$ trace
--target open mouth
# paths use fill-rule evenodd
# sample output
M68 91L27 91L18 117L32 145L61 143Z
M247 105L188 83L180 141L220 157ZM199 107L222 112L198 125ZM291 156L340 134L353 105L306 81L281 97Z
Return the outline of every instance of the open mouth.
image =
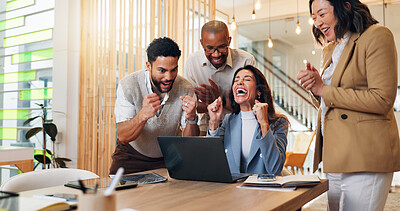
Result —
M171 86L171 82L166 82L168 83L162 82L160 83L161 87L161 88L166 89L167 89Z
M247 90L241 88L237 88L239 89L236 89L236 96L242 96L247 94L248 93Z
M222 63L222 58L220 57L218 58L212 58L212 61L215 63Z
M322 28L321 31L325 34L327 34L328 33L330 28L328 27L326 28Z

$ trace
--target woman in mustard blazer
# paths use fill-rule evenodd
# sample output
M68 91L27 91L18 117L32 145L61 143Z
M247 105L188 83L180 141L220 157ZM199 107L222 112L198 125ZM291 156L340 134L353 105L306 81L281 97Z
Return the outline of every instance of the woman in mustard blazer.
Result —
M318 168L318 164L323 160L323 168L329 180L328 203L329 210L383 210L393 177L393 171L400 171L400 147L398 129L394 115L393 106L397 89L397 55L393 36L390 30L385 27L377 25L377 21L372 16L367 6L357 0L310 0L309 4L311 17L314 21L313 32L316 42L324 47L322 61L322 75L308 62L305 70L300 70L296 77L301 85L311 92L315 102L319 107L316 146L314 157L314 171Z

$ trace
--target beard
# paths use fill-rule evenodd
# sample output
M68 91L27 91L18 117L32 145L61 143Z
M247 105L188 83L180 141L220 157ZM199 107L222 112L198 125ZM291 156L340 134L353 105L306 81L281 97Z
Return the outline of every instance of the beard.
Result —
M172 89L174 81L176 80L174 79L175 80L157 81L155 78L151 77L154 87L156 87L157 90L162 93L166 93L170 91ZM161 86L159 85L162 83L170 83L170 88L169 86L168 90L162 90Z

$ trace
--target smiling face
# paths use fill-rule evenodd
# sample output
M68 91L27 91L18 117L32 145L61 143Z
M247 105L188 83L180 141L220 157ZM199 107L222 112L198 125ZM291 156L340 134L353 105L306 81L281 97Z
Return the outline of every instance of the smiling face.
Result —
M255 100L258 95L261 94L257 89L256 90L257 86L256 80L254 75L250 70L244 69L243 69L236 74L232 88L232 90L235 102L239 105L241 110L244 111L250 111L255 103Z
M146 66L149 71L150 71L151 75L151 82L153 89L154 92L158 94L163 93L169 92L172 88L174 81L177 76L178 72L178 63L179 57L175 57L169 56L166 57L160 56L156 58L156 59L153 63L147 62L146 61Z
M202 34L202 38L200 41L205 51L205 54L207 58L215 68L220 68L224 63L225 65L228 54L228 50L230 43L231 39L228 34L224 31L221 31L216 33L210 32L205 32ZM211 53L206 52L211 51ZM213 48L214 51L212 51Z
M336 40L335 27L338 21L335 15L334 14L334 8L330 3L329 1L325 0L314 0L311 6L312 10L311 14L312 18L314 21L314 26L324 34L328 42L334 41Z

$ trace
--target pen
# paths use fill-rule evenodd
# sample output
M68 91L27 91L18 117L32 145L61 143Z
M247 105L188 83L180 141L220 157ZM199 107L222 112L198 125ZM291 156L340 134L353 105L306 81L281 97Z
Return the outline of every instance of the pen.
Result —
M107 188L104 193L104 196L108 196L111 195L111 194L114 190L118 182L119 182L122 175L124 171L124 168L122 167L120 167L117 171L114 177Z
M80 179L78 180L80 187L80 188L85 195L86 192L86 187L84 185L82 180Z
M94 193L97 194L97 190L98 190L99 183L97 181L95 188Z

